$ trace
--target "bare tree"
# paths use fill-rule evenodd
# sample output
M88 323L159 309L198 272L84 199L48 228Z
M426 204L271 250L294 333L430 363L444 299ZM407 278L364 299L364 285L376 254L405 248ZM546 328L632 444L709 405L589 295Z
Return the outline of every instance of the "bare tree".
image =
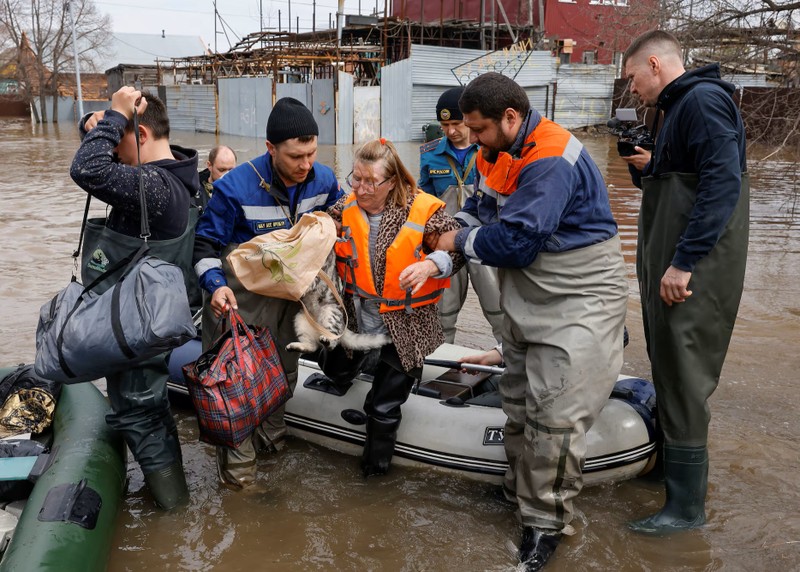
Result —
M17 68L23 91L34 112L37 121L47 122L46 96L53 95L53 120L57 121L56 109L60 75L67 72L74 72L74 47L72 43L72 31L67 2L73 2L79 56L84 62L102 53L111 35L111 25L109 17L98 12L92 0L0 0L0 35L7 37L17 49ZM38 114L33 105L35 95L39 98Z
M800 1L750 0L660 0L656 6L632 2L624 10L606 11L602 25L603 30L618 30L622 45L626 46L639 32L657 27L672 32L683 44L687 68L719 61L724 76L736 75L741 83L758 83L758 87L738 88L736 97L740 103L750 142L760 142L780 147L797 144L800 140L800 93L797 89L800 85L800 21ZM628 23L638 24L638 29L632 33ZM746 75L750 76L749 82L744 80Z

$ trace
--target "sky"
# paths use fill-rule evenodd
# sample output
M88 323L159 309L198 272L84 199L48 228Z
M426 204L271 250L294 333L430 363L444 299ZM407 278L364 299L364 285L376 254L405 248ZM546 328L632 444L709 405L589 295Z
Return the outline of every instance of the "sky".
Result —
M202 37L206 45L214 49L215 27L214 4L211 0L94 0L98 11L109 15L112 19L114 32L160 34L193 35ZM291 10L292 32L296 30L298 20L301 33L312 30L314 7L316 3L316 29L328 29L329 19L335 25L335 16L338 4L336 0L253 0L215 0L219 17L216 21L216 50L225 51L247 34L259 31L259 15L262 15L264 29L278 31L279 20L282 31L287 29ZM368 15L375 11L377 3L382 15L384 0L345 0L345 14L359 14L359 6L362 14Z

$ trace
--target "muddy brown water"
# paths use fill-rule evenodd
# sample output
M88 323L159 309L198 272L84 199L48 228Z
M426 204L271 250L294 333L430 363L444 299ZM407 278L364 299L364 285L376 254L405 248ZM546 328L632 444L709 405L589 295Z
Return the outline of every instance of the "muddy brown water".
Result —
M130 463L128 493L121 507L109 563L109 571L204 570L513 570L519 532L509 506L496 499L494 487L435 471L394 467L388 476L364 481L353 458L293 439L284 452L259 459L260 482L253 489L236 493L218 486L210 447L198 442L196 424L190 412L176 409L192 501L187 509L166 515L153 509L137 465ZM562 542L548 571L800 570L800 455L798 451L800 275L800 181L797 156L777 155L758 163L769 151L751 148L752 202L750 254L743 302L721 383L711 402L709 522L703 529L664 539L646 539L627 532L625 521L658 509L664 497L659 487L635 480L585 489L577 501L576 534ZM69 179L68 168L79 141L72 126L40 128L21 120L0 119L0 308L0 365L32 361L35 353L34 337L39 307L69 280L85 195ZM631 339L622 372L649 378L634 269L638 196L609 136L579 134L606 176L628 263L631 292L627 323ZM489 330L472 296L460 317L457 343L478 348L492 347ZM321 147L318 160L334 167L341 181L350 170L353 147ZM218 139L208 134L173 133L173 142L200 149L202 159ZM225 137L221 141L234 147L242 160L263 152L262 140ZM398 145L412 173L418 170L417 145L406 142Z

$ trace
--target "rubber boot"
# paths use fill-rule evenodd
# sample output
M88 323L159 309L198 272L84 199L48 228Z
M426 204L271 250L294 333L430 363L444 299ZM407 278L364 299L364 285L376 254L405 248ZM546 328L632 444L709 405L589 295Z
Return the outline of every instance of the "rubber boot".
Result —
M387 474L390 466L394 451L399 420L382 420L368 417L366 439L361 461L361 469L364 477Z
M707 447L685 447L664 445L664 466L666 494L665 506L657 513L646 518L628 523L628 527L635 532L650 535L664 535L683 530L701 527L705 522L705 498L707 490L708 464Z
M162 469L148 473L144 475L145 482L157 505L162 509L169 511L189 501L189 493L184 471L180 461L177 461L172 464Z
M540 529L534 527L526 526L523 530L522 538L519 551L519 557L525 571L528 572L535 572L541 570L555 551L563 535L559 532Z
M366 438L361 464L362 472L366 476L385 474L389 468L395 445L397 431L401 421L401 406L407 399L415 381L415 377L402 370L399 359L393 346L383 346L381 359L376 368L371 389L365 398L364 411L367 415Z

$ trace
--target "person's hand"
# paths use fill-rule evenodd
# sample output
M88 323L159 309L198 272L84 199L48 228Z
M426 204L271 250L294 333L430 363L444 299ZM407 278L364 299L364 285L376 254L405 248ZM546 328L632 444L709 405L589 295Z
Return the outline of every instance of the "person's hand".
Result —
M84 123L84 132L88 133L97 126L98 122L104 118L105 111L98 111L91 114Z
M120 113L130 120L133 115L135 109L139 115L143 114L147 106L147 100L143 98L141 92L130 86L124 86L112 95L111 105L111 109Z
M437 242L435 246L435 250L441 250L451 252L456 252L455 240L458 230L454 230L452 231L448 231L439 235Z
M222 286L213 292L210 304L216 318L221 317L223 313L227 313L230 308L237 310L238 306L234 294L230 287L226 286Z
M685 301L688 297L692 295L692 291L687 289L692 273L690 272L681 270L671 265L665 273L661 280L660 287L660 297L669 307L674 303L680 303Z
M400 283L400 287L404 290L412 289L411 294L414 295L420 290L428 278L439 274L440 270L432 260L425 260L423 261L414 263L405 268L400 274L399 279Z
M462 371L466 372L470 371L468 365L471 364L492 366L501 365L503 362L503 358L497 348L493 348L480 354L465 356L458 361L462 363Z
M633 165L637 170L642 171L647 164L651 159L651 152L635 145L634 149L636 153L630 156L625 156L621 158L630 165Z

